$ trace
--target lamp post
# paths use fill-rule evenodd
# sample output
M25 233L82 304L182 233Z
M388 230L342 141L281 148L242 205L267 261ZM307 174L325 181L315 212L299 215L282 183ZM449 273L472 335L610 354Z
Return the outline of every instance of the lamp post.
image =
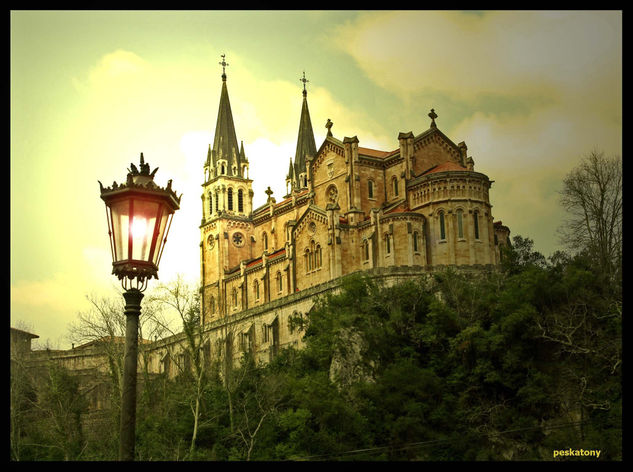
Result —
M158 278L158 267L174 213L179 209L180 199L171 188L171 179L164 189L155 184L153 179L158 167L152 173L141 152L140 159L140 170L132 163L125 183L118 185L114 181L112 187L104 188L100 181L101 198L105 201L112 258L113 273L120 280L124 291L126 323L125 351L121 409L119 460L134 461L135 439L137 361L138 353L138 325L141 308L141 301L149 279L153 277Z

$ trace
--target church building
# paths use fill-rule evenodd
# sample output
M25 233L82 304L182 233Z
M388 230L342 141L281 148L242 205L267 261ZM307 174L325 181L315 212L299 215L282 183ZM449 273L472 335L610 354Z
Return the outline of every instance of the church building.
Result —
M413 267L425 272L441 266L494 266L500 262L500 246L508 242L509 229L493 219L489 196L492 181L485 174L478 172L464 142L456 144L437 127L435 110L431 109L429 128L417 134L411 131L398 133L391 151L361 147L359 137L335 137L332 131L333 123L327 119L327 136L317 149L308 106L305 74L295 156L290 161L286 178L287 194L277 202L269 188L267 203L253 209L252 180L249 175L249 161L242 141L238 141L230 103L224 57L219 107L213 144L209 146L204 167L200 253L201 269L202 322L215 324L233 315L265 305L350 273L384 267Z

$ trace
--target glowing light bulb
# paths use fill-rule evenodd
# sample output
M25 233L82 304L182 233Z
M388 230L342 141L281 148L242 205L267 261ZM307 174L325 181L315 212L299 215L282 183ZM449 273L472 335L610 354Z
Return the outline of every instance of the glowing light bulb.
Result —
M139 218L135 217L133 220L131 231L132 229L132 234L134 238L140 238L144 237L147 230L147 220L143 218Z

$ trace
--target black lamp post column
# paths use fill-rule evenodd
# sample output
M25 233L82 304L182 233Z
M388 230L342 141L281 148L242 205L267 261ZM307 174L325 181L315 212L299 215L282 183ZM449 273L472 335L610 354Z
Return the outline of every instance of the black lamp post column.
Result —
M124 365L121 405L120 434L119 461L133 461L135 450L135 432L136 410L138 339L138 326L141 309L141 301L144 295L140 290L134 288L128 290L123 293L126 304L125 308L126 322L126 331Z
M113 182L112 187L104 188L100 181L101 198L105 203L112 260L112 273L118 277L124 290L126 325L126 334L121 409L119 459L126 461L134 461L135 447L136 396L138 348L138 329L142 298L149 279L158 277L158 267L174 213L179 207L181 196L177 196L171 187L171 179L165 188L159 187L153 180L158 167L152 173L141 152L140 161L140 171L132 162L124 185Z

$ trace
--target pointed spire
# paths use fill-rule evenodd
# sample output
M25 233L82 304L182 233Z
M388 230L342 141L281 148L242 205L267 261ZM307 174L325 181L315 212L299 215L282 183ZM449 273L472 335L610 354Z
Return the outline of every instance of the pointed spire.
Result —
M314 156L316 153L316 147L313 130L310 117L307 100L307 92L304 85L309 81L305 77L305 71L300 81L304 84L303 95L303 101L301 113L297 144L294 162L296 175L306 172L306 156Z
M237 158L236 167L236 173L233 173L233 169L231 163L232 158L237 152L238 146L228 92L226 81L225 67L229 64L225 62L225 55L222 55L222 62L218 63L223 66L222 82L222 86L214 140L212 151L214 151L216 156L227 160L229 164L227 171L227 175L241 176L241 168L239 155Z

